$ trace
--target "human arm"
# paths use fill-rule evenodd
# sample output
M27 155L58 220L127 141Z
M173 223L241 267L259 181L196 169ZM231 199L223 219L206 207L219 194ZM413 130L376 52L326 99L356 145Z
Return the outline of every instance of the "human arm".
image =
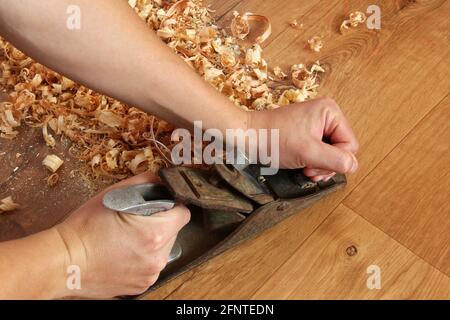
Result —
M245 112L237 108L224 96L215 90L192 70L147 28L125 1L53 0L33 1L2 0L0 4L0 30L3 35L33 58L67 76L98 91L140 108L181 127L192 127L193 121L202 120L204 128L217 128L223 132L227 129L280 129L280 164L286 168L306 166L305 173L316 180L330 176L333 172L350 173L356 170L358 164L354 155L357 149L356 139L338 106L328 99L316 100L301 104L263 112ZM81 30L71 30L66 27L67 16L66 11L69 5L78 5L81 11ZM321 140L325 136L330 140L332 148Z
M76 296L92 298L110 298L121 295L137 295L148 289L157 279L161 270L166 266L169 254L178 232L190 219L189 211L183 206L178 205L174 209L147 217L142 217L119 214L103 207L102 200L104 194L114 188L144 183L155 182L155 178L152 174L146 173L121 182L103 191L74 212L62 223L46 231L17 240L0 243L0 299L49 299ZM68 279L74 270L70 266L79 268L81 289L71 288L66 285Z
M0 34L37 61L95 90L118 99L130 105L137 106L146 111L181 127L188 127L196 120L203 120L204 126L221 129L246 126L246 114L237 108L230 107L231 103L191 70L189 66L159 39L124 1L96 0L54 0L32 1L1 0L0 5ZM69 16L66 12L68 7L75 5L80 8L81 20L80 29L71 30L65 25ZM215 116L220 113L220 117Z
M65 272L63 268L67 256L65 252L65 248L56 230L54 228L25 238L0 243L0 300L9 299L46 299L61 296L62 286L65 282Z

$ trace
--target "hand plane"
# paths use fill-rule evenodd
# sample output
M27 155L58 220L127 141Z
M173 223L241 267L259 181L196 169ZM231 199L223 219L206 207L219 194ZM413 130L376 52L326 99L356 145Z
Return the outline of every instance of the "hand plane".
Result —
M158 172L163 184L147 184L114 190L106 195L103 202L105 206L116 211L131 214L147 215L171 209L177 201L187 205L191 211L191 222L181 230L169 259L169 263L160 276L159 280L150 290L157 288L166 282L252 237L292 215L308 207L346 184L345 175L337 175L328 181L315 183L303 174L301 169L289 170L279 170L275 175L261 175L260 165L249 165L242 169L226 164L217 164L208 169L202 169L186 167L175 167L162 169Z

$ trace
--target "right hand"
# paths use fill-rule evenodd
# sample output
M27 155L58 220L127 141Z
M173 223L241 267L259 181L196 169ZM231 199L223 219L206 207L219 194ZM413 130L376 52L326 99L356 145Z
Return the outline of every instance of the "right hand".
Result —
M68 250L68 260L65 266L74 265L79 266L81 273L81 290L63 290L61 296L79 296L93 298L110 298L121 295L135 295L143 293L156 282L160 273L167 264L168 257L176 239L178 232L190 221L190 213L186 207L179 205L168 211L152 215L151 217L143 217L117 213L105 208L102 204L102 198L109 191L116 188L145 183L155 182L156 178L151 174L146 173L121 182L102 192L73 213L66 221L55 227L61 236ZM66 287L65 280L62 286Z

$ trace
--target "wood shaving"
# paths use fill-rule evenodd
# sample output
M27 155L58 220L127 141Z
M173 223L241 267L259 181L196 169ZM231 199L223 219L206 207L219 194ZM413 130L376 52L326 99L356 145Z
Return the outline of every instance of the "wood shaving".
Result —
M295 19L293 20L288 23L289 25L290 26L295 29L299 29L303 28L304 24L303 26L303 23L298 23L297 19Z
M318 86L317 82L318 74L326 71L321 67L319 62L314 63L309 69L303 64L296 64L291 67L291 78L293 83L297 89L293 89L285 90L279 98L278 103L280 105L287 105L293 103L303 102L311 98L315 97L316 90Z
M1 200L0 201L0 213L13 211L19 208L20 206L16 203L13 200L11 196L9 196Z
M311 49L312 50L316 52L320 52L324 45L322 38L318 36L315 36L309 40L308 39L308 43Z
M341 34L342 34L351 27L355 28L359 25L364 23L365 22L367 18L365 14L364 13L359 11L356 11L349 14L349 19L343 21L340 27L340 30Z
M246 13L241 16L236 10L233 13L234 18L233 18L230 26L233 36L240 40L244 40L250 33L251 30L250 25L250 21L255 21L261 23L265 25L264 31L261 35L256 38L256 43L262 43L270 36L271 32L271 24L268 18L264 16L251 13Z
M284 73L281 68L277 66L273 68L273 72L275 76L278 80L283 80L287 78L288 77L287 74Z
M250 25L248 21L248 15L244 14L242 17L237 11L234 11L233 14L234 18L232 20L231 25L231 29L233 36L241 40L245 39L248 35L250 32Z
M42 162L43 165L49 170L54 173L63 165L64 161L57 156L55 155L47 155Z
M92 176L123 179L135 174L149 170L155 172L160 168L171 165L170 151L176 143L170 140L173 126L132 106L128 106L118 101L93 91L37 63L6 41L0 38L0 86L9 93L9 102L0 102L0 138L13 139L17 136L19 126L24 125L41 128L44 140L49 147L53 147L62 140L69 140L72 144L68 152L83 161ZM225 30L218 27L208 8L203 5L201 0L130 0L129 4L146 24L177 54L210 84L241 109L251 111L277 108L281 105L308 100L316 96L319 78L317 74L323 72L318 63L302 68L295 67L291 73L292 78L274 68L275 80L268 75L269 68L260 45L270 34L270 21L265 17L249 13L235 16L234 35L229 35ZM264 23L266 27L255 44L246 47L239 40L251 33L246 23L253 20Z
M58 173L54 173L47 178L47 183L49 187L55 187L59 180L59 176Z

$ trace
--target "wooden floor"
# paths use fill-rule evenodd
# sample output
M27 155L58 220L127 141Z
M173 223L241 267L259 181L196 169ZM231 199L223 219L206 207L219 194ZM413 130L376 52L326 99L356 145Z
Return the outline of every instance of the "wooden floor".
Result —
M210 298L219 299L302 299L441 298L450 299L450 160L449 31L450 1L440 0L288 0L209 0L221 24L228 27L233 10L267 15L272 23L272 35L264 44L264 53L270 65L286 67L292 64L320 60L327 70L320 93L334 98L341 105L360 141L360 170L350 177L348 186L310 209L292 217L240 246L179 277L145 298L184 299ZM63 189L54 191L44 189L39 192L59 195L51 205L52 209L37 207L34 213L21 218L2 221L0 240L8 238L7 231L15 228L24 234L42 228L44 222L61 220L76 204L89 196L89 192L80 192L77 199L71 199ZM381 30L375 31L360 27L343 35L338 34L339 26L347 13L357 10L365 11L370 4L380 5L382 17ZM9 153L1 163L9 166L7 170L0 168L0 192L15 186L34 199L39 199L43 194L34 194L26 178L30 173L20 171L13 179L6 179L16 165L15 152L21 152L16 145L0 142ZM325 46L319 54L306 49L306 41L317 34L323 37ZM371 289L366 285L373 267L380 269L381 289ZM295 18L305 26L300 30L292 29L287 23ZM85 190L81 184L76 184L75 190ZM38 153L40 147L36 145L33 154Z
M245 244L218 257L151 294L147 298L185 299L208 298L222 299L241 298L245 299L380 298L450 298L450 161L449 30L450 2L443 0L430 1L383 0L272 1L264 0L211 0L222 26L228 26L233 11L252 12L268 16L272 23L272 35L265 44L265 56L272 66L319 60L328 68L320 94L333 96L344 110L360 141L360 170L350 178L349 185L343 190L312 208L285 221ZM381 31L372 31L362 27L343 35L338 34L339 26L346 14L356 10L365 11L370 4L380 5L382 17ZM367 279L372 275L367 273L370 266L378 266L381 273L381 289L368 290ZM325 46L319 54L305 48L306 41L316 35L323 35ZM294 30L287 23L295 18L305 26L302 30Z

